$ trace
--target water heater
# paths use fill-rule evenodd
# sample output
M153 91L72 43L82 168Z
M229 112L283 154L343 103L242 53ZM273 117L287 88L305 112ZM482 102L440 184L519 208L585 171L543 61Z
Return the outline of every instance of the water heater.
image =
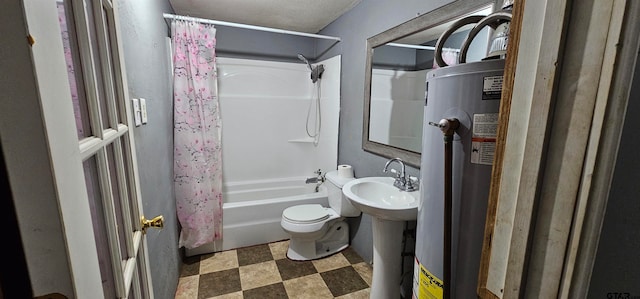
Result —
M504 66L504 58L460 64L435 69L427 73L427 88L424 112L420 181L421 200L418 208L413 293L413 298L443 298L445 288L449 287L449 298L476 298L477 280L483 240L490 181L496 141L499 105L501 95ZM445 173L445 149L442 129L437 125L442 120L457 120L459 125L450 139L450 174ZM450 246L445 248L445 196L445 186L450 186ZM445 271L447 254L450 262L449 272Z

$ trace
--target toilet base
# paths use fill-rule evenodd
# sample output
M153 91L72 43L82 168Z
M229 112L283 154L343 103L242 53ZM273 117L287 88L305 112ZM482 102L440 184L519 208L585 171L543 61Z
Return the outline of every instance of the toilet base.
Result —
M322 258L336 253L346 249L349 245L349 233L348 224L344 221L338 221L330 226L321 238L316 240L297 237L292 236L289 242L289 247L287 253L287 257L292 260L301 261L312 260Z

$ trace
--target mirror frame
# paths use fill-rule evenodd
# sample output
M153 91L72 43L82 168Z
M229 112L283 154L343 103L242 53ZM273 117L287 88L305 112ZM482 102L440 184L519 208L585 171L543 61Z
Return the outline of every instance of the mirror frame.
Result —
M435 9L410 20L367 39L366 52L365 80L363 120L362 143L363 150L388 158L393 158L397 157L403 160L407 164L420 169L421 159L421 154L401 148L388 145L369 140L370 113L371 99L372 63L374 48L396 40L439 25L449 22L451 19L466 15L483 7L493 4L493 12L499 7L500 0L458 0Z

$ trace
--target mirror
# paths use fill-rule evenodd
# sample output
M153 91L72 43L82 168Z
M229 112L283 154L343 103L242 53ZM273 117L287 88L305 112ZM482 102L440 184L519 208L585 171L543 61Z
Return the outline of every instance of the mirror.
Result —
M406 164L419 168L422 143L423 109L426 90L426 73L438 65L433 63L434 46L441 34L457 20L470 15L488 15L498 7L496 1L483 0L479 1L458 0L415 18L379 34L367 39L367 52L365 76L365 90L362 146L364 150L389 158L398 157L404 160ZM448 38L443 48L442 57L450 66L456 63L459 50L473 24L460 28ZM485 27L474 39L467 53L467 62L478 61L485 57L489 47L490 29Z

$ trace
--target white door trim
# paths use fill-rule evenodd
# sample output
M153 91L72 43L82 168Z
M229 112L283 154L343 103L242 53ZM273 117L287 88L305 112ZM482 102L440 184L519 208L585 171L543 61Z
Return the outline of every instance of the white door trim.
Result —
M607 61L606 65L611 73L609 77L610 83L599 95L602 100L597 107L594 119L598 126L590 143L588 160L589 172L584 177L580 192L581 208L576 210L577 217L572 230L570 249L567 256L560 295L564 298L587 298L591 277L596 255L615 166L629 99L631 87L637 64L638 54L640 47L640 23L636 21L640 18L640 1L616 1L612 26L617 26L621 33L618 37L610 39L607 46L609 50L605 55Z
M598 124L594 122L594 114L598 101L606 103L608 99L608 89L611 83L611 67L605 57L607 53L615 57L616 51L615 46L620 36L620 29L614 16L614 5L616 1L584 0L579 2L571 1L567 7L569 17L565 22L566 30L565 45L560 63L561 67L554 90L553 117L549 126L549 139L542 178L532 231L525 294L526 298L556 298L559 294L564 267L569 265L565 260L576 209L578 205L579 190L584 183L583 179L590 177L591 170L586 162L589 139L596 140L599 134ZM599 91L604 91L604 96L599 96Z
M132 172L130 178L134 181L130 183L135 187L132 201L138 202L132 206L140 208L132 213L143 216L142 206L143 207L140 185L140 182L135 140L133 130L132 130L134 122L132 109L129 103L130 98L129 93L128 80L126 74L124 53L121 34L119 11L120 0L112 0L114 15L114 27L116 38L117 47L115 50L114 56L119 58L116 74L121 84L119 88L122 96L125 100L125 109L126 123L129 127L128 134L128 139L129 145L125 147L131 149L130 157L132 161L128 161L128 168ZM142 238L141 246L143 255L138 257L146 267L140 271L144 274L139 278L145 286L141 286L141 290L146 298L154 299L153 288L150 271L147 239L140 233L142 229L140 221L133 223L133 226L136 231L136 237ZM136 247L135 252L139 252Z
M637 53L638 24L629 25L637 20L627 14L631 1L531 1L523 1L525 6L507 135L489 265L487 285L483 286L498 298L561 298L581 292L586 292L610 181L613 165L600 169L596 166L614 161L619 138L609 125L616 124L621 126L633 65L623 61L628 66L618 67L621 57L628 59ZM636 35L627 47L619 47L629 36L625 26Z
M85 181L79 150L70 91L67 77L58 75L66 73L66 66L63 59L64 55L58 20L56 1L23 0L28 33L36 40L31 48L33 62L47 138L62 222L65 233L74 289L76 298L99 298L103 296L99 265L94 233L91 225L92 221L86 188L77 188L76 183ZM52 131L57 132L53 139ZM61 59L50 59L57 56ZM75 225L82 222L86 225Z
M523 278L527 248L528 235L538 186L541 182L539 175L542 165L547 133L547 122L550 117L553 98L551 87L556 79L559 58L562 50L563 24L566 17L566 0L548 2L531 0L519 2L515 5L524 5L520 37L506 141L501 172L495 224L489 254L489 263L486 286L481 286L498 298L516 298Z
M146 243L141 227L142 205L140 193L134 136L129 124L133 124L129 98L122 47L119 42L118 0L91 1L94 11L88 11L81 0L72 0L77 26L81 37L85 34L96 35L86 26L87 14L94 14L98 32L110 32L109 41L98 41L100 56L87 44L80 43L79 49L83 62L84 81L87 85L87 96L93 136L79 142L78 138L65 61L55 0L24 0L24 12L29 34L34 42L31 51L42 114L58 203L65 238L75 298L103 298L103 282L101 278L100 261L107 258L98 256L87 190L85 186L84 160L93 156L96 164L107 231L107 239L113 272L113 285L119 298L125 298L131 294L138 298L153 298ZM99 84L94 67L96 63L102 65L103 70L102 77L107 87L104 94L97 94L95 87ZM112 195L117 182L126 182L123 174L128 171L130 189L123 189L124 184ZM113 162L108 164L107 148L112 144ZM106 102L106 111L99 110L98 100ZM123 221L118 224L116 214L120 210L123 214ZM99 117L107 118L103 128ZM119 239L118 230L122 232L124 240ZM121 210L114 209L116 203L120 204ZM117 173L114 181L109 173ZM126 194L124 190L132 190L132 195ZM127 199L132 202L130 211ZM104 23L100 17L106 17Z

